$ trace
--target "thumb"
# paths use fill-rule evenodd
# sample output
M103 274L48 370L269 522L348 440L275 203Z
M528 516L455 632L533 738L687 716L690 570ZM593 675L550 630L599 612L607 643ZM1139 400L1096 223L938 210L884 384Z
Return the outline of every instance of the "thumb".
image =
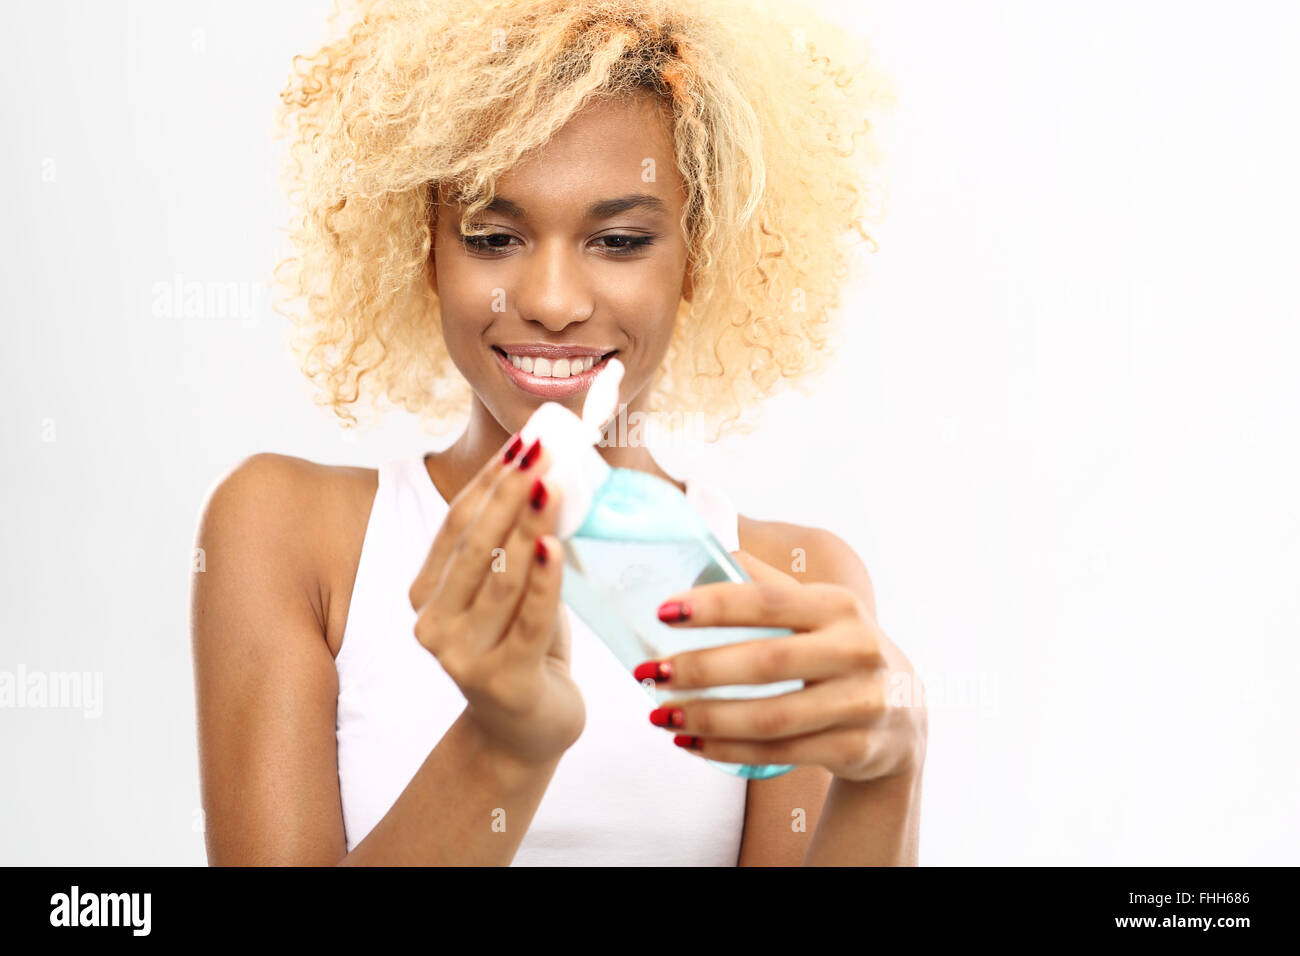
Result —
M792 583L796 584L801 583L792 576L776 568L761 561L751 554L742 550L737 550L730 552L753 579L758 582L771 583Z
M569 617L566 605L561 601L558 606L553 640L549 650L549 655L570 661L571 645L571 632L569 622Z

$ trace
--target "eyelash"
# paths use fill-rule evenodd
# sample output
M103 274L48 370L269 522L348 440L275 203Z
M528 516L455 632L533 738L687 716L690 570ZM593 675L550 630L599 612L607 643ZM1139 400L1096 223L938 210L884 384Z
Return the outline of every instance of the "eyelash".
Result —
M627 257L650 246L656 237L616 234L599 237L603 240L623 240L625 245L615 247L605 246L606 251L617 257ZM492 233L479 236L462 234L460 238L463 245L475 252L484 253L489 256L498 256L508 247L502 246L490 246L485 244L488 240L498 237L515 238L503 233Z

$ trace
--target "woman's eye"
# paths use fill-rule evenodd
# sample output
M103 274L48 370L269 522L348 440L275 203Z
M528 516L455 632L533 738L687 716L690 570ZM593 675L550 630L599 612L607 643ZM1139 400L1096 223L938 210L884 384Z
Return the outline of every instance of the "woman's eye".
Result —
M486 252L493 250L506 248L506 245L497 245L492 241L499 239L510 240L512 236L499 234L475 235L466 235L462 234L461 239L464 245L475 251Z
M653 243L654 237L626 235L612 235L601 237L599 241L612 240L623 244L605 247L617 255L627 255L647 247Z
M654 241L654 237L616 234L601 237L596 241L601 243L608 242L615 243L602 247L608 252L616 256L628 256L651 245ZM509 240L515 238L507 234L495 233L482 235L461 235L461 240L464 245L472 250L490 255L500 254L495 250L503 250L509 247ZM498 244L497 240L506 240Z

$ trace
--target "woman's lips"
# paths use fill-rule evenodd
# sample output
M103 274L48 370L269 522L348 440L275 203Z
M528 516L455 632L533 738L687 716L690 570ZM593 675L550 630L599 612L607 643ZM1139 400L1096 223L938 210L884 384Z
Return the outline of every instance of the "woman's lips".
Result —
M613 352L603 357L588 370L566 378L540 377L516 368L505 354L494 347L492 350L508 379L524 392L548 399L563 398L586 390L610 358L619 353Z

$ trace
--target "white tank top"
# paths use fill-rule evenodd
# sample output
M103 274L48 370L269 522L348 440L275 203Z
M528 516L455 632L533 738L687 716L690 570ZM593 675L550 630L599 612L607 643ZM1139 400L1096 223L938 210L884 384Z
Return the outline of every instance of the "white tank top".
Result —
M584 622L566 605L571 630L572 674L585 700L586 722L581 736L563 755L511 865L735 866L740 853L748 781L714 768L672 744L673 732L649 723L653 701ZM408 592L450 507L426 472L422 454L391 459L378 468L378 485L362 548L341 649L336 658L338 689L336 728L339 781L348 852L353 849L383 817L466 705L465 698L434 656L417 642ZM739 549L737 511L721 490L687 478L686 497L727 550Z

